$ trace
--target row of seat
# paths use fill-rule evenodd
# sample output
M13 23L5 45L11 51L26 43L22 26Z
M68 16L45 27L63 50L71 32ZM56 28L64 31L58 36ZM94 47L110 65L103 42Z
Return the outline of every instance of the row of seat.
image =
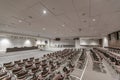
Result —
M91 49L90 52L91 50L91 54L93 62L101 63L101 59L95 51Z
M117 73L120 73L120 60L116 59L117 58L113 56L108 53L104 50L100 48L94 48L94 50L98 51L99 54L110 64L113 68L114 69L115 69Z
M1 79L12 80L17 79L19 79L17 80L22 79L22 80L30 78L29 80L45 79L49 77L50 75L50 73L52 73L59 68L61 64L65 63L67 60L71 61L73 60L72 55L73 57L80 51L78 50L66 49L62 51L56 51L58 52L48 54L43 56L42 59L40 58L35 59L34 57L28 58L30 59L25 59L12 62L6 63L3 64L3 67L1 67L0 74L0 79L3 80ZM69 63L69 67L70 69L70 64L72 63ZM50 79L52 80L54 78ZM6 79L9 78L11 79ZM6 77L7 76L9 77Z
M77 65L79 69L82 69L83 68L87 57L86 56L86 51L87 50L83 49L81 54L78 60Z
M104 47L107 49L112 52L120 54L120 48L116 47Z
M104 68L102 63L104 62L102 62L103 58L98 52L99 51L97 51L93 49L89 50L91 51L91 55L93 62L93 69L97 71L104 72Z

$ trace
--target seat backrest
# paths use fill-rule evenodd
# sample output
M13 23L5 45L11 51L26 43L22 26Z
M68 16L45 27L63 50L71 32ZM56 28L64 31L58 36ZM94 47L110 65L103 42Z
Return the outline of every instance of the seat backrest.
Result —
M0 77L2 77L8 74L6 73L8 72L4 72L0 74Z
M27 76L28 72L27 71L23 71L19 73L18 72L17 77L19 79L23 79Z
M22 68L20 67L12 70L13 74L16 74L20 72L21 70L22 72Z
M7 62L9 63L5 63L2 65L7 66L12 64L12 62Z
M19 61L14 61L15 64L17 64L21 62L21 60L17 60Z

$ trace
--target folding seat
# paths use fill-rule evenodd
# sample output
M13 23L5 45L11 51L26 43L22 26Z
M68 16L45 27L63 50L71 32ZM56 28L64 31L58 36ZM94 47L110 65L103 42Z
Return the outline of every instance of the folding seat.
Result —
M33 68L33 64L27 64L26 66L25 64L25 69L28 70L32 69Z
M68 66L71 73L74 69L74 65L70 62L69 61Z
M30 61L33 61L34 59L34 57L32 57L31 56Z
M12 76L8 76L4 79L7 80L12 80Z
M33 61L27 61L27 64L33 64Z
M48 66L50 66L50 72L52 72L57 68L52 64Z
M17 74L21 72L22 71L22 67L19 67L12 70L13 75L14 74Z
M41 66L41 62L35 62L36 67L40 67Z
M56 68L59 68L61 63L58 61L56 61Z
M11 70L15 68L15 64L11 64L13 65L8 65L4 67L8 70Z
M25 62L19 62L21 63L17 63L19 67L21 67L25 66Z
M36 68L32 68L32 73L36 74L36 73L40 71L39 67L34 67Z
M41 68L45 68L48 67L47 63L45 62L47 61L42 61L41 66L43 67Z
M1 80L7 77L7 72L5 71L6 72L1 72L0 75L0 80Z
M3 64L6 69L8 70L12 70L15 66L16 65L11 62L7 63L5 63Z
M39 62L39 58L37 58L36 57L35 62Z
M53 78L53 80L63 80L64 78L60 72L57 72Z
M5 63L2 65L7 66L14 64L11 62L7 62L9 63Z
M27 62L29 60L27 59L23 59L23 62Z
M21 72L17 74L16 73L17 79L27 80L26 79L28 75L28 71L23 71Z
M21 62L21 60L17 60L19 61L14 61L14 64L17 64Z
M49 73L49 72L45 67L41 73L41 76L44 77L46 77Z

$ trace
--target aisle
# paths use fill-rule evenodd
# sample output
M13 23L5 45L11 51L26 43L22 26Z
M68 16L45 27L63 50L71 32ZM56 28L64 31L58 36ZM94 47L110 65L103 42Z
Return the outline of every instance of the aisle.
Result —
M113 79L112 78L110 74L107 69L106 67L105 69L106 73L94 71L93 68L93 64L92 59L90 55L90 52L87 52L87 54L88 62L87 67L83 76L82 80L115 80Z

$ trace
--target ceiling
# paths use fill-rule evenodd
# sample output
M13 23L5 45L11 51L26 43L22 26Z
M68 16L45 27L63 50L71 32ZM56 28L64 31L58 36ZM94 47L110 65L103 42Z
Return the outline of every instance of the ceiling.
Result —
M120 0L0 0L0 31L14 32L17 33L24 34L28 34L38 36L38 35L41 36L52 38L59 37L70 37L89 36L97 36L97 37L106 35L110 33L115 31L120 30ZM43 11L47 11L45 12L43 14Z

